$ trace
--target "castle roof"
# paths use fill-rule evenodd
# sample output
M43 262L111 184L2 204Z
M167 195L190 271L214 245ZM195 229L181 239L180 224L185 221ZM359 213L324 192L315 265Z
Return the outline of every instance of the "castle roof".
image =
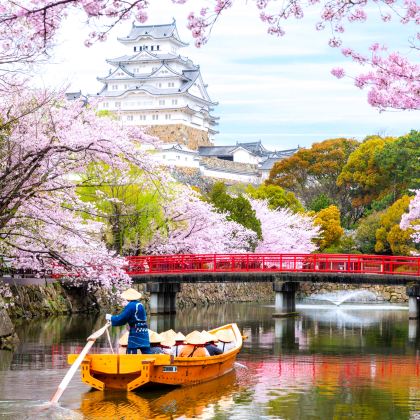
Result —
M182 63L194 67L198 66L193 65L192 61L186 57L179 55L171 53L153 53L149 51L144 51L144 50L135 54L125 55L111 59L107 59L106 62L112 65L118 65L121 63L147 62L164 61L178 61Z
M265 163L269 159L273 159L276 161L291 155L295 153L299 149L291 149L282 151L274 152L267 149L261 144L261 140L256 142L248 142L246 143L242 142L235 145L225 146L199 146L199 152L200 156L204 156L209 157L214 156L233 157L234 152L238 149L241 148L246 150L250 153L256 156L262 157L266 157Z
M169 24L153 25L135 25L134 21L130 32L125 38L118 38L118 40L122 42L129 41L135 41L141 38L149 37L155 39L172 39L176 41L180 44L184 46L189 45L180 40L178 32L176 26L176 22L174 19L173 22Z

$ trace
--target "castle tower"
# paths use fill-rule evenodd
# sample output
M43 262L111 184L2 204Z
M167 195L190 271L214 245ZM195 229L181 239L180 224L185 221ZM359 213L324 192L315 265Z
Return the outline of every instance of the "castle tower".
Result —
M179 54L179 50L189 45L180 40L174 19L171 24L139 26L133 24L131 31L125 38L117 38L126 49L127 53L119 57L106 60L112 67L107 76L96 78L105 85L97 95L103 98L100 109L118 113L124 125L148 126L147 132L160 138L164 141L181 143L195 149L201 145L210 145L214 138L218 118L211 115L213 108L218 103L211 101L201 75L200 67L187 58Z

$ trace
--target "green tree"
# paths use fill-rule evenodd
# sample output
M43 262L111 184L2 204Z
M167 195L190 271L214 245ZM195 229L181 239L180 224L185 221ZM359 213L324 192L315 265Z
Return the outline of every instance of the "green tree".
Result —
M161 202L163 197L159 192L156 183L152 183L144 173L137 168L132 166L128 172L123 174L119 170L106 165L96 165L90 166L86 172L86 177L77 190L82 200L93 204L95 210L90 213L95 219L105 222L107 229L105 233L106 240L109 246L121 255L128 254L138 255L152 238L155 232L164 222ZM100 171L102 180L106 175L106 182L98 187L96 182Z
M383 148L375 152L375 162L381 172L385 177L385 183L384 190L387 191L393 202L411 189L416 189L420 188L420 131L413 131L408 134L399 138L395 141L386 143Z
M259 239L262 237L261 224L248 199L244 195L232 196L228 194L226 186L223 182L216 182L208 195L208 201L212 203L219 212L227 213L227 219L234 221L257 233Z
M364 254L371 254L375 253L376 236L376 232L380 225L381 218L384 212L376 212L376 211L361 219L356 230L355 235L355 240L357 248Z
M256 188L249 184L246 191L249 196L256 199L267 200L270 208L274 210L278 208L288 208L294 212L301 212L305 210L302 205L293 193L289 191L286 191L282 188L276 185L265 185L263 184Z
M267 184L272 184L277 185L287 190L294 192L307 208L320 196L328 197L330 203L336 203L340 209L344 224L348 225L358 218L354 215L349 195L349 190L346 185L337 185L337 179L352 152L358 148L359 142L352 139L339 138L326 140L322 142L313 144L310 149L301 149L292 156L275 163L271 171Z
M308 205L308 210L312 211L317 212L328 207L334 203L332 201L326 194L322 193L321 194L314 198Z

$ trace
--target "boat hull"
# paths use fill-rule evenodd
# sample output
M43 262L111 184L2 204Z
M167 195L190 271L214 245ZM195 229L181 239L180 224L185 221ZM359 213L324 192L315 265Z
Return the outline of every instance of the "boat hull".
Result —
M236 347L229 351L218 356L202 357L175 357L168 355L152 355L140 354L136 355L126 354L92 354L87 356L82 363L81 373L83 382L98 390L110 389L131 391L140 387L165 385L172 386L184 386L208 381L219 377L232 370L237 355L242 347L242 337L236 324L229 324L212 331L223 329L232 329L236 339ZM68 355L68 360L71 365L78 355Z

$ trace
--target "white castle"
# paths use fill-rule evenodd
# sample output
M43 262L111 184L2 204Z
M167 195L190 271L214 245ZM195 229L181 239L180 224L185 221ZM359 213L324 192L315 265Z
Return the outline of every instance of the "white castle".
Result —
M155 161L164 166L194 169L203 176L231 181L259 184L266 180L275 162L293 155L298 149L271 151L265 148L260 142L239 142L226 146L215 146L213 142L218 118L211 115L213 108L217 103L211 100L201 75L200 67L178 53L179 49L188 45L179 39L175 21L169 24L133 26L128 36L117 39L129 50L127 54L116 58L106 60L112 67L107 76L96 78L105 85L95 96L102 99L99 105L100 109L116 113L123 125L145 126L145 131L163 141L152 148L151 152ZM70 101L84 96L80 92L66 93Z
M118 113L124 125L157 126L181 125L205 132L207 140L196 144L209 144L213 139L216 132L217 118L211 115L213 107L218 104L211 100L206 90L207 86L203 81L199 66L194 64L191 60L179 54L179 49L189 45L180 40L174 19L171 24L140 26L133 24L130 34L123 38L117 38L127 49L127 54L119 57L105 60L112 66L107 76L96 78L105 85L97 95L103 99L100 105L100 109ZM151 134L162 134L152 130ZM186 135L192 135L190 130Z

